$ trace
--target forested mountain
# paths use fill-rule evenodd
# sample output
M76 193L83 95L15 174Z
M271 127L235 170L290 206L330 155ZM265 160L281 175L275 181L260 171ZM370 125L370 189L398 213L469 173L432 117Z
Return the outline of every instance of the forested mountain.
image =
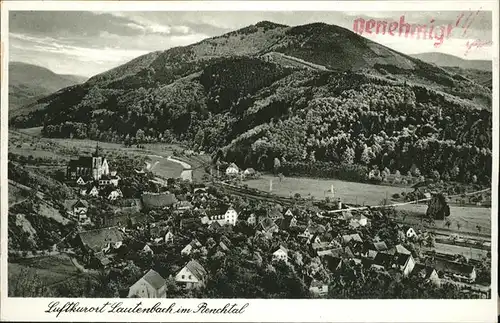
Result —
M292 27L266 22L261 23L191 45L148 54L92 78L84 84L72 87L38 100L31 108L38 111L11 119L11 126L24 127L44 126L43 135L51 137L73 137L117 141L131 140L142 141L180 141L244 166L271 170L277 157L284 166L305 170L316 164L337 165L360 168L362 172L371 167L432 175L466 180L475 177L486 182L491 173L491 90L466 77L394 51L340 27L321 23Z
M447 54L439 53L423 53L419 54L410 55L413 57L429 63L432 63L442 67L459 67L463 69L471 69L490 72L492 71L492 61L484 60L469 60L463 59L459 57Z
M35 100L50 94L63 88L73 85L83 83L87 78L75 75L67 75L57 74L46 68L31 64L20 62L9 62L9 108L10 112L15 114L14 110L27 104Z

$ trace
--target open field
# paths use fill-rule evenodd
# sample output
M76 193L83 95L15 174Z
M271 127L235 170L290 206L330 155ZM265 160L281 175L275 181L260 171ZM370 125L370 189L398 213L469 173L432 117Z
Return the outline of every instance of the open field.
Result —
M451 223L449 229L455 231L460 234L460 232L479 233L477 226L480 226L480 233L485 234L491 234L491 218L492 216L490 208L478 207L468 207L450 206L450 214L449 219ZM399 206L398 209L425 214L427 208L426 204L410 204ZM413 222L417 223L421 221L416 215L408 215L404 222ZM436 221L436 227L448 228L444 226L445 221ZM460 229L457 228L459 224Z
M38 281L44 286L51 286L70 279L77 279L81 274L77 267L76 268L69 256L63 254L55 256L46 256L21 260L15 263L8 263L8 277L9 291L15 288L16 284L24 278L36 279ZM22 277L19 275L25 275Z
M467 258L476 260L480 260L487 256L488 251L479 249L453 245L449 244L435 243L435 245L432 249L439 253L447 254L452 255L462 255Z
M257 179L249 180L245 182L249 187L269 192L269 183L272 179L272 193L281 196L290 197L297 193L304 197L313 196L317 199L322 199L329 197L334 199L339 198L345 203L365 205L379 205L384 198L390 198L392 194L396 193L401 194L402 187L383 186L363 183L349 182L332 179L323 179L301 178L286 177L280 182L278 177L268 175L264 175ZM334 195L331 194L330 189L333 184Z

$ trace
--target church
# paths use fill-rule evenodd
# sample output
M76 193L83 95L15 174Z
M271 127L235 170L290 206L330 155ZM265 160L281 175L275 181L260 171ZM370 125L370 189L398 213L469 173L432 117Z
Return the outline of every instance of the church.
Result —
M110 172L108 163L105 157L100 156L99 147L97 143L95 152L93 153L91 157L85 156L81 156L76 160L70 160L67 169L67 180L77 180L81 177L82 179L89 180L100 180L104 176L109 176Z

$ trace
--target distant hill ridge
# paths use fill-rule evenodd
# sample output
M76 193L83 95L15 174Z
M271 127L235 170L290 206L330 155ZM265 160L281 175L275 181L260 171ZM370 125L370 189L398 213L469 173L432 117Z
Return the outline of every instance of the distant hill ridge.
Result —
M37 65L20 62L9 62L9 110L14 110L34 100L52 93L66 87L85 82L87 78L82 76L57 74L49 69Z
M463 59L459 57L447 54L439 53L422 53L420 54L416 54L410 55L413 57L429 63L435 64L442 67L459 67L465 69L474 69L478 70L492 72L492 61L484 60L469 60Z

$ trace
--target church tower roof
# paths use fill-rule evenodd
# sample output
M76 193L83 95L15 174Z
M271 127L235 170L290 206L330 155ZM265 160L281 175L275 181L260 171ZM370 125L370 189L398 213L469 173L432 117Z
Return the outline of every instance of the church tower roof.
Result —
M96 147L95 151L92 156L95 157L99 157L100 155L99 146L99 142L96 143Z

